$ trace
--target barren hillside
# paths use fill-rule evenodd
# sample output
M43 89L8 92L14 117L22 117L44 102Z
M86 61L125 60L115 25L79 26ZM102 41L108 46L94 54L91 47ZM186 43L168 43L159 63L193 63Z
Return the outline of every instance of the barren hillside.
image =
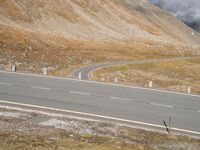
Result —
M71 65L78 64L107 61L119 61L139 58L184 55L194 55L199 53L198 48L200 41L199 33L195 33L174 17L152 5L146 0L0 0L0 58L1 64L8 64L9 59L18 66L22 70L37 70L43 67L50 66L54 69L60 69Z

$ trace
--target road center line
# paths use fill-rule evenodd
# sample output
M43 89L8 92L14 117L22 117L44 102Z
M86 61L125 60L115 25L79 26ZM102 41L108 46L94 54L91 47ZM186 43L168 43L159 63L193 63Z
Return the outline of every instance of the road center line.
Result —
M150 103L151 105L162 106L163 107L174 108L174 106L162 104L156 103Z
M130 101L132 100L127 98L114 97L109 97L110 99L117 100Z
M51 76L47 76L36 74L24 73L16 72L0 71L0 73L9 74L18 75L29 76L36 77L45 78L54 79L63 80L74 81L79 82L90 83L102 85L107 85L119 87L123 87L135 89L150 91L157 92L172 94L187 96L192 97L198 97L199 99L200 95L189 94L176 92L170 91L161 90L149 88L139 87L126 85L118 84L107 83L94 81L85 80L81 80L69 78L59 77Z
M52 89L50 88L44 87L34 86L30 86L31 88L36 89L46 90L50 91Z
M11 85L11 83L0 82L0 85Z
M74 91L70 91L70 93L75 94L86 95L90 96L92 94L83 92Z

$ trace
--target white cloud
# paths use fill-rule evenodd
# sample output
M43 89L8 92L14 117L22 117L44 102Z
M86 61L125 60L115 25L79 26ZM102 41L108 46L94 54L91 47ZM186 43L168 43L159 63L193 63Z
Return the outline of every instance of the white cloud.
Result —
M193 28L199 31L200 31L200 0L150 0L152 3L159 7L168 11L172 13L179 18L184 22Z

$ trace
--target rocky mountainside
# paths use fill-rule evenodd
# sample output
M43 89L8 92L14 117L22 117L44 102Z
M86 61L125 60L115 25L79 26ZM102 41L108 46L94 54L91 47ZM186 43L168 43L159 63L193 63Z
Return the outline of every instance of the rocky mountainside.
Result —
M197 43L199 42L195 36L191 36L191 30L186 27L184 24L165 12L154 7L144 0L45 0L1 0L0 11L0 24L3 26L9 26L41 33L56 34L69 38L104 40L122 40L145 39L163 42L178 41L192 43Z
M43 62L41 66L48 65L50 60L53 65L53 58L60 68L60 62L67 64L78 62L91 61L112 61L130 59L134 56L146 53L142 51L150 50L156 50L157 55L161 54L174 55L176 51L158 53L161 51L170 49L177 50L192 49L200 44L200 38L199 33L194 32L180 21L166 12L152 5L146 0L0 0L0 50L2 63L7 63L9 54L8 49L12 52L13 62L19 65L26 63ZM107 58L110 53L105 53L110 50L117 53ZM105 51L96 58L96 51ZM152 55L147 51L147 56Z

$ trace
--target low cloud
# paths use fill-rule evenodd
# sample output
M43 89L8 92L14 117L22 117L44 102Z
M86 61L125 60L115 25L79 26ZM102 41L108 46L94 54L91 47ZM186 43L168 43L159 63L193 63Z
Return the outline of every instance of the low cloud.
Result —
M150 2L159 7L163 9L168 11L180 19L186 24L192 28L197 31L200 31L200 0L150 0Z

